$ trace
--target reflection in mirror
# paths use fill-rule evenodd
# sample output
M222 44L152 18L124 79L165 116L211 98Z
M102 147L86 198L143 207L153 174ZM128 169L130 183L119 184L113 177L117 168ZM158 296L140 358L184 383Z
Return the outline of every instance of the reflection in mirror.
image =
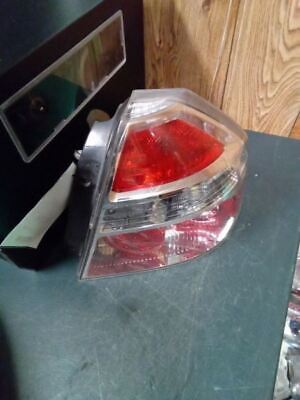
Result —
M2 106L2 118L14 142L25 161L30 161L62 128L125 62L125 52L122 13L118 12L68 53L51 68L48 72L31 83L30 87L15 96Z

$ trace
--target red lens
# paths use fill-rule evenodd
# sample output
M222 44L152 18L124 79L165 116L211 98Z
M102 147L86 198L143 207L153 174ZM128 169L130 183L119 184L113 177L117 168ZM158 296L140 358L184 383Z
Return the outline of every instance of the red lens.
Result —
M172 182L191 175L204 169L217 159L223 152L223 144L200 128L180 119L176 119L166 123L140 131L129 131L123 148L121 153L113 183L112 189L116 192L122 192L151 187Z

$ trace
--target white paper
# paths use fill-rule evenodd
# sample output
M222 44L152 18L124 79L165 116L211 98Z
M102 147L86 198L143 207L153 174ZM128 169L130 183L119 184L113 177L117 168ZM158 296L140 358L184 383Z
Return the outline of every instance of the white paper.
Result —
M54 185L41 199L36 205L7 236L0 245L2 247L27 247L35 249L38 247L44 235L55 221L63 212L67 205L71 189L73 177L76 169L76 164L72 163L62 176L58 180Z

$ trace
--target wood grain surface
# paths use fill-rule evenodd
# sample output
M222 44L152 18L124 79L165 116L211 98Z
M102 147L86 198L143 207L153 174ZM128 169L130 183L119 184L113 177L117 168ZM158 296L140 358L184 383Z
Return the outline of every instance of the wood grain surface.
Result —
M300 2L296 0L241 0L237 23L225 92L222 108L245 128L274 133L285 136L289 135L299 112L300 106Z
M300 139L300 114L299 114L294 126L292 129L290 137L297 139Z
M145 49L147 86L152 88L161 87L187 87L219 106L245 128L288 136L294 127L300 109L300 0L144 0L145 20Z
M151 88L164 87L186 87L196 92L220 106L222 101L228 66L231 47L238 7L239 0L218 1L208 0L144 0L145 20L145 50L147 87Z

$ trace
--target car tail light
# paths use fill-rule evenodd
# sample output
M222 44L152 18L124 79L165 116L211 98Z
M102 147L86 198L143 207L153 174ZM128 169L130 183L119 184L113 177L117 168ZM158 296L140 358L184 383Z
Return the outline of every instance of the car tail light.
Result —
M73 190L68 233L68 240L81 254L80 278L91 278L165 267L194 258L212 249L226 238L238 216L246 167L245 132L230 119L212 105L188 90L180 89L138 90L133 92L129 100L121 106L112 120L94 124L79 160Z

